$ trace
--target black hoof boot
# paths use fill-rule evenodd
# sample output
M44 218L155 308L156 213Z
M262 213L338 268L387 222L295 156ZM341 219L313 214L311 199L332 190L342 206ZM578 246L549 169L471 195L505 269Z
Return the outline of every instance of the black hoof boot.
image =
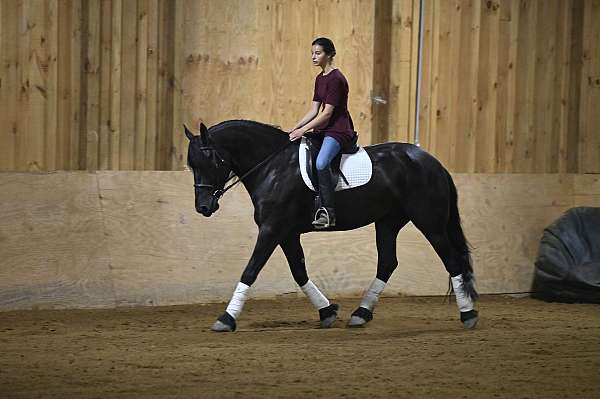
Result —
M339 309L339 304L331 304L325 308L319 309L320 321L320 328L330 328L337 319L337 312Z
M349 327L361 327L373 319L373 313L369 310L363 307L358 307L352 314L350 320L348 324Z
M472 329L476 326L479 319L477 310L470 310L472 311L462 312L460 313L460 317L461 321L466 329Z
M234 318L225 311L216 321L211 328L212 331L217 332L234 332L236 329L236 322Z

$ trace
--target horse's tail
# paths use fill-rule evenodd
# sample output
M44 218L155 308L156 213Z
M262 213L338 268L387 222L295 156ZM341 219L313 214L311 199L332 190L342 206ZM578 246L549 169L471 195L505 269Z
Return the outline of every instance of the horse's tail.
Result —
M450 191L449 200L449 218L447 228L448 237L454 248L460 254L459 259L465 292L472 300L476 300L479 296L474 285L474 275L472 265L471 250L471 246L468 242L461 227L461 222L458 207L458 196L456 188L452 178L446 170L447 178Z

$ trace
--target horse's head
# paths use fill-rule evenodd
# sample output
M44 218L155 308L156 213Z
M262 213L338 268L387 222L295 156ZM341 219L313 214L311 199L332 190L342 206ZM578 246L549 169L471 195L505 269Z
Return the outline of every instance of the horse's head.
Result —
M188 153L188 165L192 170L194 175L195 203L196 211L209 218L219 207L218 201L227 180L231 172L231 167L221 156L209 141L206 125L201 124L199 137L194 135L184 125L185 134L189 140Z

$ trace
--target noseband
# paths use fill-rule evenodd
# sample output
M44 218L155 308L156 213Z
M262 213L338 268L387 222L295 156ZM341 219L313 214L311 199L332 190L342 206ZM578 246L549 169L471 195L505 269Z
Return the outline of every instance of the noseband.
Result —
M201 151L210 151L214 152L214 153L222 165L228 165L228 164L215 148L206 146L198 148ZM197 189L202 188L215 189L216 185L199 183L194 183L194 188ZM217 189L213 191L212 196L217 200L223 195L226 190L221 189ZM235 175L232 175L222 184L225 185L235 177Z

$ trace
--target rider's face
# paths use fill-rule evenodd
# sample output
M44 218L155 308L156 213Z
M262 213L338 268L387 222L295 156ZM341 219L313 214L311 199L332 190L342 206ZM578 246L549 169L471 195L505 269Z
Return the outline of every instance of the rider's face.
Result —
M317 44L312 46L312 61L314 66L318 66L322 67L326 66L329 61L330 61L330 57L324 52L322 46Z

